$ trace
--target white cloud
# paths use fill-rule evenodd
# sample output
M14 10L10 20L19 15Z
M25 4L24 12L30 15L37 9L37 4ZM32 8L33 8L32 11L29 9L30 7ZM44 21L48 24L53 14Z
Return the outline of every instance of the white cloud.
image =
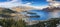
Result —
M13 1L5 2L0 3L0 7L4 7L8 8L16 6L21 6L32 7L37 9L41 9L45 7L43 6L41 7L39 6L34 6L30 5L33 3L29 2L25 4L24 3L23 5L21 0L11 0ZM48 6L44 6L46 7Z
M0 3L4 3L2 4L7 3L11 3L19 1L17 0L13 0L11 1L7 0L10 2L0 2Z
M60 2L53 0L47 0L48 3L49 1L49 5L55 7L60 7Z
M42 10L43 8L47 8L48 6L49 5L41 6L34 6L26 4L22 4L22 6L29 7L31 7L35 9L39 9Z
M27 2L29 3L25 3L28 5L33 4L31 2Z
M18 2L20 0L11 0L13 1L5 2L0 3L0 7L10 7L17 6L22 3Z
M50 2L55 0L45 0L49 2Z

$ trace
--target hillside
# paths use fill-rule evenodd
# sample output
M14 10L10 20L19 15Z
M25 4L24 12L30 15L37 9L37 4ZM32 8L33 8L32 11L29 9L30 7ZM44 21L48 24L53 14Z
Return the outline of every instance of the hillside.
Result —
M0 17L1 17L7 18L12 17L10 14L15 13L17 12L11 10L8 8L0 8Z

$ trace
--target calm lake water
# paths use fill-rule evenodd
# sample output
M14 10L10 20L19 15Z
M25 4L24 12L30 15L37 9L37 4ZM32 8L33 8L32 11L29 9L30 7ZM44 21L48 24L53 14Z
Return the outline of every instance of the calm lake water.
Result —
M30 20L47 20L48 18L48 14L50 14L46 11L38 10L31 10L28 12L33 12L40 16L39 18L30 18Z

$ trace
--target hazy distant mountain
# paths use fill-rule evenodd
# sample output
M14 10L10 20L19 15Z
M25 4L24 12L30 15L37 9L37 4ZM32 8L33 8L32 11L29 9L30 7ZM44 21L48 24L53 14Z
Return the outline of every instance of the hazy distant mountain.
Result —
M20 6L16 6L18 7L12 7L12 10L19 12L25 11L33 9L32 7Z
M51 8L47 7L48 8L43 8L43 11L49 11L50 12L56 10L60 10L60 7L55 7Z

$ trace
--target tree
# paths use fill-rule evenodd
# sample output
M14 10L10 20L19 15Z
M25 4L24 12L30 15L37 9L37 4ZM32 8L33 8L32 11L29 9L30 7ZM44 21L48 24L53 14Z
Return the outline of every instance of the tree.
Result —
M20 20L16 22L16 27L26 27L26 25L24 21Z
M57 27L57 25L55 25L59 23L59 19L57 18L52 18L54 19L50 19L49 22L49 26L47 27Z

